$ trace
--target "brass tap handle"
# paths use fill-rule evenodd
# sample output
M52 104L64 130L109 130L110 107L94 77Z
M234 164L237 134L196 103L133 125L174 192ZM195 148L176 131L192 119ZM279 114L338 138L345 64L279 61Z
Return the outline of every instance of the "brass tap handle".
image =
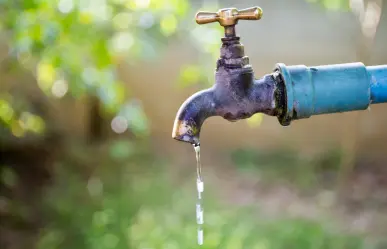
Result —
M210 12L198 12L196 15L196 20L197 24L205 24L214 22L218 21L220 25L224 27L233 26L237 24L239 20L257 20L261 19L263 12L261 8L257 7L247 8L248 9L239 10L235 8L231 8L221 9L216 13Z

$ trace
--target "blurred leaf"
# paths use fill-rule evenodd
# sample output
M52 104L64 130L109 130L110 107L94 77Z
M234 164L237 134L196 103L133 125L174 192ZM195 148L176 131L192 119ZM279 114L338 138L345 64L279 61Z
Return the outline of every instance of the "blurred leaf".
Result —
M133 14L132 14L128 12L121 12L123 13L119 13L113 18L112 23L114 28L118 30L124 30L130 28L130 27L133 22Z
M42 233L39 241L37 247L39 249L43 249L58 248L63 241L64 239L64 237L62 233L53 229L48 230L48 229Z
M111 233L108 233L104 235L103 239L104 243L103 243L106 248L116 248L117 244L118 244L120 239L115 235Z
M100 69L105 68L112 64L113 61L112 60L111 56L107 47L106 41L102 40L98 40L93 43L93 47L92 52L94 54L95 62L96 67Z
M37 66L37 72L36 70L38 84L41 89L45 92L48 92L51 88L53 83L56 78L56 71L52 64L44 61L41 61Z
M186 15L189 8L189 5L188 0L171 0L172 5L175 6L176 10L176 13L181 16L185 16Z
M30 33L30 37L35 41L40 42L42 37L42 29L41 25L34 25L33 27L32 25L32 29L31 27L29 31Z
M165 36L169 36L176 32L177 27L178 23L177 24L177 19L174 14L170 14L163 17L160 22L160 27L161 31Z
M14 113L14 111L10 104L4 99L0 99L0 119L7 124L11 124L10 123L13 117Z
M128 125L131 131L137 136L141 137L148 134L149 130L149 127L148 120L141 105L139 101L134 101L125 105L120 112L120 115L126 118L128 122Z
M328 9L329 10L337 10L341 9L343 0L324 0L323 3L324 7Z
M180 74L180 81L179 79L180 84L178 85L185 87L197 84L201 81L202 77L202 72L200 67L195 65L189 65L182 67Z
M79 22L82 24L91 24L93 21L93 15L90 13L85 11L81 11L79 14Z
M19 120L14 120L16 119L12 120L10 127L11 129L12 134L16 137L20 137L24 136L25 132L25 131L20 124L21 123L17 121Z
M115 34L110 41L111 51L115 53L120 53L124 52L126 53L131 49L135 42L134 39L133 35L129 32L128 31L125 31L116 33Z
M45 129L45 125L44 120L40 117L27 112L23 112L20 117L20 118L19 122L22 128L26 130L29 130L36 133L43 133Z
M99 89L99 95L103 102L105 110L106 110L110 113L117 113L120 109L123 104L126 97L126 90L124 85L120 83L116 82L117 83L110 83L109 81L109 77L107 77L105 82L101 82L101 85Z
M17 182L17 176L13 170L11 168L7 167L3 167L2 172L1 182L5 184L6 186L11 188L15 186Z
M110 148L110 154L112 158L122 160L122 159L126 159L133 155L136 151L135 146L136 145L129 141L117 141L113 143Z
M70 0L59 0L51 1L35 0L23 1L23 4L17 4L12 0L1 0L0 7L2 14L0 25L4 31L10 34L10 46L14 54L18 55L18 63L24 68L36 67L35 73L39 87L44 93L58 97L68 93L75 97L79 97L85 94L97 95L108 112L114 113L119 111L126 97L123 84L116 73L118 65L127 58L131 64L136 63L140 59L154 59L167 44L169 39L175 34L179 32L187 34L197 25L193 22L189 22L192 28L185 25L180 25L188 16L191 3L187 0L105 0L92 5L90 1ZM215 24L213 29L208 27L204 29L209 33L197 35L199 43L198 49L203 52L204 61L208 61L209 57L214 58L218 53L220 33L211 32L220 30ZM207 82L207 76L213 77L213 72L205 65L183 69L183 84L188 85L196 83L195 81ZM146 129L148 125L144 112L132 112L140 120L133 120L129 122L135 133L147 134ZM1 115L6 121L2 120L12 132L18 136L24 135L18 124L10 119L10 112L3 111ZM35 131L42 130L36 121ZM65 91L59 91L61 87L66 87ZM59 82L66 82L66 84L55 84ZM34 65L37 59L39 64Z
M151 0L133 0L131 1L126 1L126 6L131 9L136 10L147 9L145 8L149 7Z
M255 114L251 117L247 119L247 122L249 126L253 128L258 127L260 126L263 120L263 115L262 113L259 113Z

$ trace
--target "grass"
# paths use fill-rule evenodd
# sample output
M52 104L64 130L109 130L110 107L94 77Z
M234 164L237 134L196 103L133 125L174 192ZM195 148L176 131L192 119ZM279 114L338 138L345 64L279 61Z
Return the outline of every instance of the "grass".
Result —
M149 155L136 155L136 153L127 153L127 157L123 156L117 161L105 162L94 169L91 175L85 178L69 165L63 164L57 165L56 182L48 191L42 204L47 225L41 230L38 249L66 248L81 249L125 249L129 248L148 249L179 249L198 248L196 241L195 198L196 196L193 181L184 186L174 186L163 168L163 163ZM366 244L364 238L358 235L344 234L329 227L329 221L325 224L315 221L283 217L274 220L263 217L251 207L239 208L220 205L211 193L206 191L204 208L205 234L203 249L219 248L224 249L369 249L377 249L376 245Z

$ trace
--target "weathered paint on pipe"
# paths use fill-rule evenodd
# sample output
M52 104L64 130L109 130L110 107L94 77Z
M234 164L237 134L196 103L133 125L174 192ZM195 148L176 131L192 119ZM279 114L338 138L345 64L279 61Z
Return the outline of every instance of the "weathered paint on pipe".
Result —
M370 89L371 87L371 98L372 104L385 103L387 102L387 65L381 65L379 66L371 66L367 67L367 70L370 76L371 84Z
M371 103L380 103L387 102L387 65L382 66L366 67L361 63L351 63L347 64L343 64L308 67L303 65L291 66L287 66L284 64L277 64L276 69L281 75L285 86L286 100L285 110L278 118L282 125L289 125L292 120L307 118L313 115L361 110L366 110Z

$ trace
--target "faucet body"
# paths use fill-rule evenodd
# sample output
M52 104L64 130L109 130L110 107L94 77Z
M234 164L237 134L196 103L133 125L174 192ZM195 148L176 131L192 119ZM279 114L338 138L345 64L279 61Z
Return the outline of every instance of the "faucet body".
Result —
M212 116L220 116L230 121L235 121L250 117L254 114L260 112L273 116L277 115L276 102L276 95L278 95L279 87L274 77L270 74L266 75L259 79L255 79L253 70L249 62L249 58L244 55L244 49L239 41L239 37L226 37L222 39L223 43L217 65L215 75L215 84L210 88L199 92L193 95L185 101L178 111L175 121L172 135L175 139L195 144L199 144L199 136L201 127L205 119Z
M249 58L244 54L244 48L235 32L235 26L239 20L260 20L263 11L258 7L254 7L239 11L234 8L220 10L216 13L206 12L199 12L196 17L197 24L204 24L217 21L225 28L225 37L221 39L222 43L220 51L220 57L217 62L215 76L215 84L210 88L199 92L193 95L185 101L178 111L174 124L172 135L174 139L199 145L200 130L204 121L211 116L220 116L230 121L235 121L250 117L256 113L264 113L271 116L277 116L281 125L286 126L293 120L308 118L314 115L361 110L367 109L370 104L387 103L387 65L373 66L367 67L360 63L355 63L309 67L303 65L287 66L281 63L277 64L273 72L256 80Z

